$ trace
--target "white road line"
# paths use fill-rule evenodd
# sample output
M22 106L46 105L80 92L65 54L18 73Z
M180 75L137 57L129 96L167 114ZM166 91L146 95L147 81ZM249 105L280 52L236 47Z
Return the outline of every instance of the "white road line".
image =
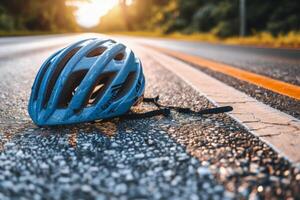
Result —
M220 106L225 105L232 105L235 110L229 114L232 117L253 134L257 136L269 145L280 154L298 166L300 165L300 120L297 119L289 115L272 108L237 90L209 76L197 69L183 62L148 48L133 46L139 51L146 51L145 53L149 55L163 66L180 77L195 89L208 98L213 103Z

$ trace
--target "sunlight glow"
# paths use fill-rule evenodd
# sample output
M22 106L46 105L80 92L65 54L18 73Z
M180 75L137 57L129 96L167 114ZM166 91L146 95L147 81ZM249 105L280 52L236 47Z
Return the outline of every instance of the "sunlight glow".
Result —
M112 8L116 5L118 4L118 0L89 0L91 1L83 2L78 2L74 3L77 8L78 6L78 9L76 13L75 12L78 24L84 27L89 28L97 25L99 22L100 17L104 15Z

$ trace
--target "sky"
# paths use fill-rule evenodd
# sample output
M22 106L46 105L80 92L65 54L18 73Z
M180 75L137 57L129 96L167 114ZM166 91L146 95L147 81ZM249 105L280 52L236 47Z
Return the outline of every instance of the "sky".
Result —
M94 26L98 24L100 17L104 15L113 7L118 4L118 0L91 0L87 2L77 2L73 3L79 8L75 14L77 19L78 24L84 27L89 28Z

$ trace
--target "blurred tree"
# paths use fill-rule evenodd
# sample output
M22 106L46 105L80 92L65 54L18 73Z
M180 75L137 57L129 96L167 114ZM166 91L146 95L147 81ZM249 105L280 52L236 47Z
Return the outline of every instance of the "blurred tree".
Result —
M277 5L274 10L270 13L268 20L266 22L266 30L267 30L274 34L286 33L292 30L300 30L300 3L297 1L289 1L289 3L284 2L286 1L280 0L276 0L278 1Z
M198 9L197 10L193 16L192 20L192 24L191 29L194 30L200 30L204 32L207 32L211 30L216 24L217 23L215 18L214 16L215 12L214 11L216 8L217 7L213 4L209 4L202 6Z
M74 31L78 28L74 14L76 8L66 4L67 0L0 0L0 7L7 13L6 15L11 17L11 19L13 22L13 29L18 30L28 30L51 31ZM2 27L4 30L9 28Z
M106 16L101 17L99 25L97 30L104 31L121 31L128 30L126 31L135 30L151 30L158 25L158 21L154 20L157 16L158 13L161 13L161 9L164 9L166 5L171 2L175 0L149 0L145 1L137 0L132 0L132 2L129 6L126 0L120 0L119 6L116 6L109 11Z
M102 17L96 30L105 31L161 31L165 33L180 32L187 33L202 32L213 33L221 37L226 37L239 34L239 0L135 0L131 0L129 5L128 0L119 0L119 5L111 9L106 15ZM0 30L28 30L51 31L75 31L79 29L74 15L76 8L69 2L80 1L90 1L88 0L0 0ZM257 32L268 31L275 35L292 31L300 31L300 5L297 1L283 0L262 1L260 0L248 0L246 5L247 13L247 32L251 34Z
M14 26L14 22L12 17L6 12L4 8L0 7L0 30L13 30Z
M116 6L112 8L105 16L101 17L99 25L97 26L97 30L94 31L123 31L128 30L128 26L127 28L124 18L123 20L122 12L121 8L118 6Z
M119 2L122 12L123 18L125 21L126 26L128 31L132 31L133 30L130 20L130 15L129 17L127 6L128 8L127 4L127 0L119 0Z
M212 32L221 37L226 37L239 34L239 1L237 0L222 0L224 1L220 1L217 3L212 15L216 23L212 30Z
M132 4L126 6L127 17L122 16L121 10L116 7L109 12L106 16L102 17L98 28L102 31L143 30L147 30L152 31L159 30L165 33L169 33L177 31L186 33L201 32L206 32L213 33L221 37L226 37L239 34L239 0L209 0L211 1L200 0L133 0ZM286 33L293 30L300 31L300 5L297 1L283 0L262 1L260 0L248 0L246 5L247 11L247 28L249 34L264 31L269 31L274 34ZM124 23L124 18L127 20ZM125 7L123 2L122 6Z

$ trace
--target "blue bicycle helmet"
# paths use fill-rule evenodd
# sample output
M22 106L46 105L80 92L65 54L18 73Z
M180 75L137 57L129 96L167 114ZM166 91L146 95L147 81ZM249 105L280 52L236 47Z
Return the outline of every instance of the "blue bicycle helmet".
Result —
M37 75L33 85L28 108L30 116L36 125L61 125L93 121L120 116L128 112L133 105L143 96L145 85L145 81L141 63L131 50L122 44L109 39L102 39L95 38L79 41L55 53L43 63Z

